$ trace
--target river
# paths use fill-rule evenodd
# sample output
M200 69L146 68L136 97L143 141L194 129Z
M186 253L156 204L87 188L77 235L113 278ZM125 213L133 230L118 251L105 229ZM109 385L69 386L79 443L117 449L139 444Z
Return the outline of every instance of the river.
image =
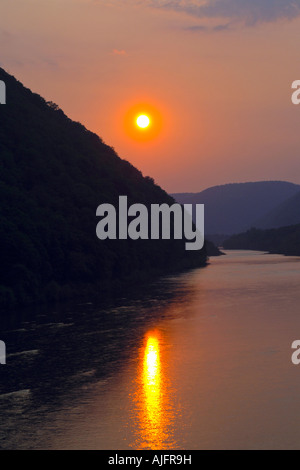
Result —
M300 367L291 363L291 343L300 337L300 259L256 252L232 251L221 257L212 258L208 267L161 279L146 290L101 307L91 304L64 306L13 316L1 322L1 339L7 343L7 364L0 366L1 381L0 388L0 444L2 449L247 449L300 449Z

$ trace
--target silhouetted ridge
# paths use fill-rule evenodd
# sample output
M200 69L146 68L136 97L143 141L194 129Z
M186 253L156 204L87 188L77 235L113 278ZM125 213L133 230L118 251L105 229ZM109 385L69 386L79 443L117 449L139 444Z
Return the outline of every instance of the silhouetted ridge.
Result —
M192 203L205 204L205 232L209 239L209 235L223 234L223 236L239 233L252 227L257 225L257 221L262 218L289 198L296 194L300 190L300 186L295 184L281 181L266 181L262 182L237 183L211 187L199 193L171 194L180 203Z
M294 195L286 200L258 221L255 225L260 228L266 229L271 228L277 228L291 225L295 225L300 223L300 191Z
M148 206L152 203L174 203L173 199L149 178L144 176L128 162L120 159L112 148L103 143L101 139L82 125L69 119L57 105L47 102L38 95L33 93L0 68L0 80L5 81L7 89L7 104L0 106L0 158L1 164L0 187L0 304L9 306L58 299L64 299L78 293L91 292L90 287L96 285L99 290L146 278L152 275L194 266L203 266L206 261L205 249L198 252L185 251L184 241L118 240L100 241L96 236L96 209L99 204L107 202L118 206L119 195L128 195L128 205L137 202Z
M264 251L272 253L282 254L292 256L300 256L300 224L294 226L282 227L277 229L261 230L254 228L244 233L232 236L224 242L224 249L240 249Z

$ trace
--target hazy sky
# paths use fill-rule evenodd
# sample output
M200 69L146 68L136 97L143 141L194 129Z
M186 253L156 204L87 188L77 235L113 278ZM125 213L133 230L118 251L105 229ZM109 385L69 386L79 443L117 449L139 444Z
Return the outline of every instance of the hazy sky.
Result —
M291 83L300 77L299 60L300 0L13 0L0 0L0 64L23 83L49 100L56 102L70 117L100 135L106 143L114 147L120 156L128 160L170 192L199 191L211 185L233 182L278 179L300 183L300 107L291 103ZM162 119L160 132L147 141L136 140L124 127L124 115L142 101L157 110Z

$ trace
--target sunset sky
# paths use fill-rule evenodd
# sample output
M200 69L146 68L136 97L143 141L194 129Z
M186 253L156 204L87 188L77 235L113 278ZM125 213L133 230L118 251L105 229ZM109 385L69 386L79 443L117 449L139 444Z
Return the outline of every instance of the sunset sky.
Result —
M300 77L299 60L300 0L20 0L0 0L0 64L26 86L59 105L70 118L81 122L89 129L100 135L106 143L114 147L120 157L128 160L169 192L196 192L216 184L262 180L284 180L300 183L300 107L291 103L291 83ZM141 102L151 110L156 128L148 138L140 138L139 131L128 123L129 115Z

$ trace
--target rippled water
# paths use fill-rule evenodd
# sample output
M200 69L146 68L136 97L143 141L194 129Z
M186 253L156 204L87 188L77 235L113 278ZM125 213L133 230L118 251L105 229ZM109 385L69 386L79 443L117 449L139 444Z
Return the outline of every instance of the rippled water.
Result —
M291 343L300 337L300 259L260 253L236 251L212 260L210 266L179 275L165 278L132 296L101 308L91 304L79 305L46 312L27 312L2 321L0 339L7 343L7 365L0 367L0 410L1 414L0 443L2 448L17 449L259 449L300 448L300 368L291 363Z

